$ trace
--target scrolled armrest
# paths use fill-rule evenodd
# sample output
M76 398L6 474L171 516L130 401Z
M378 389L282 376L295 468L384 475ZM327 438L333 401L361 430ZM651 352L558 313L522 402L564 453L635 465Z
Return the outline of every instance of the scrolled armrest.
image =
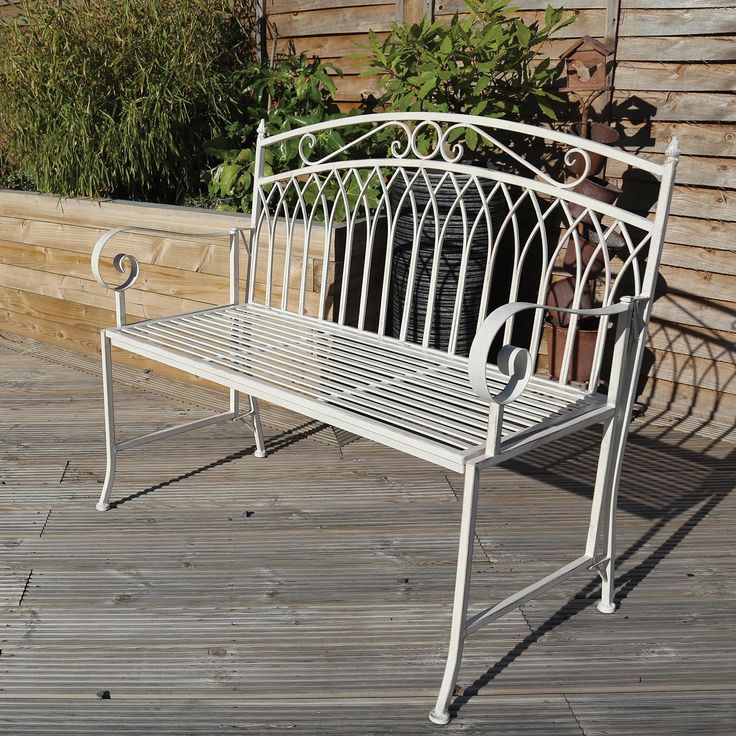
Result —
M523 311L530 309L539 309L595 317L616 315L632 309L632 299L627 299L616 304L604 307L583 309L579 308L566 308L523 302L517 302L501 306L495 310L484 320L473 341L469 355L468 373L471 385L479 397L490 404L504 405L513 401L523 392L533 373L535 363L528 349L505 344L498 353L497 365L502 374L509 377L509 381L500 392L494 395L489 390L486 375L486 367L489 350L496 336L510 318Z
M195 233L187 233L167 230L134 226L115 227L108 231L98 239L93 249L91 257L91 268L95 279L102 287L118 292L123 292L134 284L138 277L140 268L137 258L131 254L119 253L113 257L113 264L116 270L122 274L128 273L127 277L120 285L110 285L102 276L100 270L100 260L104 249L110 240L123 232L159 235L168 235L184 239L196 239L220 237L232 237L238 228L233 228L225 232Z

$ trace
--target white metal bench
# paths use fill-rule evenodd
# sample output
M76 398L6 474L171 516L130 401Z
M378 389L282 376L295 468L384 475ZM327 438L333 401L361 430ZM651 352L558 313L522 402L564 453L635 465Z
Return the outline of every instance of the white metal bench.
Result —
M97 509L109 509L117 452L222 420L246 417L255 435L257 457L266 455L256 400L265 399L465 475L456 584L448 660L431 721L446 724L466 636L581 570L595 570L602 579L601 612L613 612L614 546L617 486L679 152L674 140L662 165L558 132L493 119L409 112L348 118L267 137L262 125L257 146L252 228L245 242L249 257L245 299L241 302L238 267L240 232L230 232L230 291L226 306L127 325L124 295L139 273L136 258L121 253L113 258L117 271L128 274L123 284L109 287L100 272L102 250L116 234L137 228L116 228L99 239L92 258L96 280L116 292L117 327L103 330L102 345L108 469ZM505 600L467 616L479 472L593 423L604 425L588 535L580 557ZM219 383L231 391L228 412L120 443L115 440L111 345ZM660 184L655 216L647 219L580 194L574 188L587 177L590 153L598 153L659 178ZM546 295L555 277L555 265L566 247L576 254L575 286L559 380L538 369L542 352ZM557 179L518 155L514 140L549 145L569 161L577 155L587 164L575 182ZM452 226L457 230L455 279L443 345L435 347L436 314L444 282L440 259ZM597 340L588 382L582 385L569 381L579 319L597 318ZM344 264L332 287L323 267L316 305L306 305L308 260L327 262L340 228ZM471 130L511 167L489 168L464 163L457 135ZM302 164L297 169L264 175L264 151L284 144L297 145ZM479 248L483 267L474 287L477 313L465 314L469 264ZM424 267L424 294L399 286L393 276L400 247L409 270L406 284L415 284ZM580 309L594 259L604 263L596 282L597 308ZM467 358L457 349L461 320L472 319L475 335ZM320 152L321 132L340 128L344 146ZM582 258L582 224L598 244L591 259ZM483 201L478 212L465 206L472 197ZM450 191L449 205L439 202L439 188ZM250 398L246 412L238 406L241 392ZM399 235L408 225L410 238L399 246ZM386 140L386 150L375 152L379 141Z

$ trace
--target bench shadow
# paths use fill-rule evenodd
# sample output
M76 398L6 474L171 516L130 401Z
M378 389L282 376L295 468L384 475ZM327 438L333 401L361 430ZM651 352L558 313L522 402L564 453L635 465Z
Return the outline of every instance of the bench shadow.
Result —
M665 443L661 439L632 434L628 440L621 483L619 509L653 521L652 525L622 552L617 555L616 568L621 570L636 554L650 545L662 531L679 519L680 523L640 562L616 576L615 601L620 604L709 516L734 489L736 474L736 447L719 459L706 452L720 441L715 437L704 450L696 452L685 447L687 435L678 443ZM449 709L453 717L474 697L545 636L598 601L600 594L600 580L595 578L583 586L544 622L533 630L457 696ZM534 461L514 463L521 472L544 473L553 484L556 479L547 464L553 455L560 464L560 453L549 450L549 457ZM564 488L592 499L590 480L585 488L574 479L571 488L570 475L565 471L556 480L564 481ZM581 456L581 466L595 460L595 454L588 446ZM590 443L599 444L599 438L590 437Z
M169 479L160 482L124 497L110 504L111 509L150 494L218 467L234 462L254 453L257 446L252 445ZM265 442L267 454L270 455L286 448L322 431L327 427L323 422L309 421L269 438Z

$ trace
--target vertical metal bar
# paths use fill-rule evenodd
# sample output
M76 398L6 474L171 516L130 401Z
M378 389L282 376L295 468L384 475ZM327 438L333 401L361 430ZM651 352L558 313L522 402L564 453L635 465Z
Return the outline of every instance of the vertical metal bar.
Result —
M406 181L405 171L401 168L397 168L386 183L379 177L382 190L382 198L386 211L386 241L379 313L378 334L383 337L386 333L386 324L389 301L394 249L394 243L397 220L392 206L390 193L391 188L399 177Z
M502 429L504 409L504 405L493 402L489 404L489 412L486 445L486 453L491 456L499 454L502 437Z
M448 657L441 686L435 706L429 716L430 720L437 724L445 724L449 722L449 704L452 697L461 662L464 643L467 614L467 608L473 557L473 549L479 478L479 472L476 465L471 462L466 466L462 508L460 535L452 619Z
M332 240L336 235L333 222L334 210L329 213L326 198L322 196L322 206L325 217L324 236L324 241L322 257L322 272L320 282L320 289L318 315L318 319L326 320L327 312L328 278L330 275L330 258L332 250Z
M120 289L121 290L115 290L114 294L115 300L116 324L118 328L126 325L126 316L125 295L124 290Z
M424 178L431 195L431 186L422 168L413 176L409 185L409 196L412 212L412 231L414 235L413 240L403 308L399 338L402 342L406 340L411 311L420 245L420 238L429 208L433 202L430 198L420 218L414 192L412 188L420 173Z
M239 304L239 243L240 239L239 230L236 226L230 229L230 300L231 304ZM235 418L239 412L239 394L237 390L231 388L229 391L229 408Z
M520 232L517 211L519 204L525 196L523 192L517 201L512 204L509 200L511 222L514 241L514 265L512 271L512 277L509 289L508 303L512 303L517 300L518 289L520 278L520 267L521 247ZM512 340L512 335L515 322L515 315L512 315L505 325L504 332L504 344L509 344Z
M233 415L233 419L237 419L239 412L239 392L235 389L230 388L229 393L229 410Z
M425 173L434 219L434 225L435 239L432 266L427 301L422 341L422 346L426 349L429 345L435 307L438 277L443 251L443 224L439 214L437 196L444 183L449 179L455 190L456 199L458 195L458 183L454 173L448 172L443 174L436 188L432 188L430 179ZM467 236L467 228L465 227L463 236ZM445 222L449 216L449 214L445 216Z
M110 508L109 499L115 477L116 461L115 426L112 374L111 343L109 339L103 332L101 339L102 374L103 384L103 399L105 422L106 460L107 458L106 473L102 491L96 507L98 511L105 511Z
M264 167L263 142L266 135L266 127L265 120L261 119L258 127L254 167L254 187L252 203L250 239L249 277L248 292L246 301L250 302L254 299L258 250L258 241L261 228L259 223L262 191L261 184Z
M239 295L239 229L233 226L230 231L230 303L234 304L238 304L240 300Z
M281 283L281 309L285 311L288 309L289 286L293 245L296 228L296 217L298 209L295 203L294 212L290 217L288 210L288 185L284 192L283 199L286 230L286 238ZM271 248L269 251L269 279L273 278L272 274L275 263L275 248L273 248L273 254ZM295 190L299 190L299 184L296 180L292 178L289 183Z
M299 314L305 314L306 286L307 277L309 272L309 254L311 242L311 236L313 221L317 204L317 198L308 212L306 206L304 199L304 195L308 193L308 189L313 183L319 192L319 183L313 174L304 185L299 198L300 205L303 217L303 242L299 292L297 310ZM314 286L313 280L314 276L312 272L312 284L310 284L310 292Z
M343 262L340 286L340 294L337 323L344 326L347 315L347 308L350 285L350 276L352 264L352 254L355 238L355 230L357 215L357 202L355 210L351 209L350 200L347 194L347 186L349 186L351 176L355 175L356 170L352 168L345 171L344 178L335 171L335 178L339 185L339 192L334 206L337 207L338 202L342 199L345 212L345 226L346 238L343 256Z
M358 325L359 330L365 330L365 323L369 289L373 263L373 250L377 228L380 223L380 202L376 206L375 211L371 212L368 197L364 194L362 198L365 214L365 249L363 261L363 271L361 280ZM368 189L371 179L380 177L380 171L377 167L369 171L363 192Z
M610 494L612 474L610 469L611 461L615 461L617 432L622 420L626 422L626 416L619 407L626 401L626 382L629 378L627 368L630 358L632 315L635 306L631 297L623 297L622 302L630 304L630 309L626 312L618 315L616 321L616 333L609 390L608 403L616 408L616 412L604 428L593 497L590 523L586 545L586 554L592 557L597 555L602 522L605 517L603 511Z
M250 396L250 410L256 446L256 449L254 453L255 456L261 458L266 457L266 453L263 432L258 403L256 399L252 396Z

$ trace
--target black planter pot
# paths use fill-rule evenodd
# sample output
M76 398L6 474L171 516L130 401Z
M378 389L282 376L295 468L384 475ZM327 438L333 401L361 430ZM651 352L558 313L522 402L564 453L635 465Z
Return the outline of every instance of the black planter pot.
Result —
M463 216L459 205L448 215L457 197L457 191L449 178L442 182L442 172L428 172L427 176L435 196L441 230L445 227L443 245L460 247L463 242ZM411 202L408 195L397 212L405 188L402 181L398 180L393 185L390 192L390 199L393 210L397 217L395 243L399 245L409 245L413 242L414 230ZM471 184L463 195L462 200L465 205L467 222L470 227L482 208L481 195L476 184ZM430 191L422 180L417 180L412 187L418 219L426 206L430 201ZM422 228L420 236L420 245L433 248L435 236L435 219L431 206ZM494 231L499 227L502 220L503 195L499 193L489 203ZM474 235L472 243L483 247L487 245L487 230L483 217ZM485 199L490 195L496 182L488 179L481 179L479 182ZM468 181L468 177L456 174L457 184L461 191Z
M440 255L440 259L433 312L429 346L443 351L448 348L460 272L462 252L459 248L445 248ZM486 253L471 252L467 266L456 348L458 354L467 355L475 334L485 272ZM406 336L408 341L418 343L423 339L434 259L434 253L427 249L420 249L417 254L417 263L411 291L411 303ZM399 337L403 315L412 255L411 246L402 246L394 250L392 281L392 326L394 336Z
M457 196L456 189L448 179L440 185L442 173L430 171L428 178L435 194L440 232L444 228L438 271L437 290L433 311L430 347L447 350L453 317L461 264L464 235L462 212L458 206L449 214ZM405 189L400 182L395 182L390 194L391 202L397 217L393 251L391 300L393 335L399 336L408 283L414 233L414 220L408 196L398 213L397 209ZM481 215L481 220L471 241L456 350L461 355L468 354L476 328L488 250L488 236L485 218ZM420 232L416 271L412 287L412 300L406 340L413 342L422 342L434 259L435 235L435 215L431 210ZM467 222L469 228L482 209L481 194L473 183L463 196ZM488 203L495 238L508 210L503 194L498 193ZM412 189L419 214L430 200L430 193L424 182L416 182ZM485 199L489 196L496 183L491 180L480 180ZM457 175L458 186L462 188L468 181L467 177Z

